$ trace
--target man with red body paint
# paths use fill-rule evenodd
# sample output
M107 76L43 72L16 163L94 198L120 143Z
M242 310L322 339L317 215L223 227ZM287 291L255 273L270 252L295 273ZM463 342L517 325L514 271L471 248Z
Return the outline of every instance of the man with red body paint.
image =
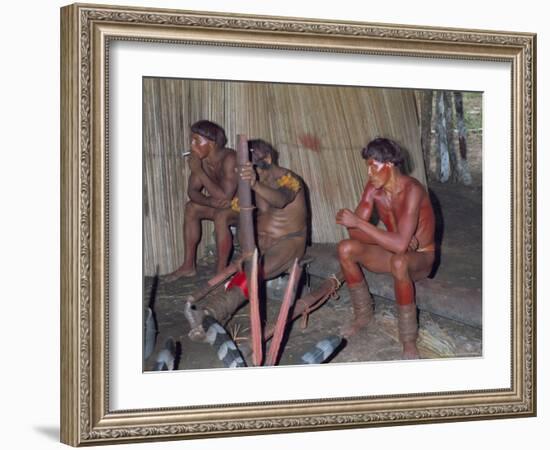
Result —
M166 276L165 281L173 281L181 277L190 277L196 274L195 262L197 246L200 240L202 220L210 220L214 222L217 253L217 261L216 272L222 271L227 265L233 244L232 235L229 227L238 223L238 213L231 208L231 201L237 189L236 154L234 150L225 147L227 140L223 128L212 122L205 120L200 120L192 125L191 155L189 156L188 163L191 173L189 178L187 191L189 199L185 207L184 228L184 262L177 270Z
M414 293L414 282L430 275L435 258L435 218L428 192L418 180L402 173L399 167L403 162L402 150L395 142L384 138L376 138L362 150L362 156L366 161L369 178L359 204L354 213L348 209L341 209L336 216L336 223L348 228L350 238L339 243L338 254L342 270L350 292L354 314L353 323L343 334L350 336L368 324L374 317L374 304L360 266L372 272L392 274L398 310L398 323L399 337L403 347L403 358L410 359L419 357L416 345L418 326ZM374 208L387 230L379 228L369 222Z

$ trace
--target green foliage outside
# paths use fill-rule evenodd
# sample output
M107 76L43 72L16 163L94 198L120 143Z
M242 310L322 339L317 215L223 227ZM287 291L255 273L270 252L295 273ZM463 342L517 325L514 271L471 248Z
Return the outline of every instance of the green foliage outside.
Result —
M482 128L482 93L464 92L463 93L464 119L468 132L480 131Z

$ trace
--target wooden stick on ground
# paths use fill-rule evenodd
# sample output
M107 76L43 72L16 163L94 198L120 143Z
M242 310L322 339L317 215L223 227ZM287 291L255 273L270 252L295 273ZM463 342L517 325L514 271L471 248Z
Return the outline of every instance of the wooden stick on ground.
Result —
M302 271L301 267L298 263L298 259L295 259L290 275L288 283L285 292L283 302L281 306L276 324L275 331L267 359L266 365L276 365L282 340L287 327L289 311L295 298L296 292L296 287Z
M336 292L344 281L342 273L338 271L338 273L327 279L323 282L321 286L314 291L306 294L295 302L295 306L290 320L292 321L299 317L303 314L308 312L311 307L315 309L330 298L333 293ZM266 342L274 336L276 325L274 324L268 324L263 338Z
M218 273L213 277L192 293L184 297L184 301L192 303L196 303L207 295L232 275L238 271L240 266L239 262L229 264L225 269Z

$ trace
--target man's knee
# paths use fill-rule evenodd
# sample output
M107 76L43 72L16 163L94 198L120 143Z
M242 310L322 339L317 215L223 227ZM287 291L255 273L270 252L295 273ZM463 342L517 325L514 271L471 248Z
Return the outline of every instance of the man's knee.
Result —
M343 240L339 243L337 248L339 260L353 260L355 253L354 248L355 250L355 241L350 239L346 239L348 240Z
M287 257L278 252L270 252L262 256L264 257L262 259L263 275L263 279L268 280L276 277L285 271L290 264L289 259L291 259Z
M281 243L267 250L263 256L263 261L264 275L265 279L270 279L275 277L288 270L292 267L294 260L302 258L305 252L305 242L293 242L289 240L285 243Z
M198 216L199 206L198 204L191 201L188 201L185 205L185 216L189 218L195 218Z
M398 279L403 279L409 277L408 270L408 261L406 255L393 255L390 261L391 271L393 276Z
M214 222L215 227L220 228L226 228L231 224L232 210L230 209L223 209L221 210L217 210L214 214L213 220Z

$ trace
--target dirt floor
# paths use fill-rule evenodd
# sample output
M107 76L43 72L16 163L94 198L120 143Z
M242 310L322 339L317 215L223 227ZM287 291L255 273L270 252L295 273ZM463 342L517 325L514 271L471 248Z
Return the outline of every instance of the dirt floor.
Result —
M434 279L442 283L451 294L454 289L481 293L481 225L481 189L477 187L467 187L448 184L431 184L430 189L439 224L438 237L441 243L440 259ZM175 368L179 370L215 368L221 368L225 365L218 359L217 350L206 344L192 342L187 335L190 328L183 314L184 306L182 296L195 290L198 285L213 276L214 253L210 252L199 264L198 276L167 283L148 276L144 283L144 309L152 305L158 332L154 351L144 363L144 370L152 370L167 339L172 338L175 343ZM327 362L332 363L401 360L401 347L397 339L397 325L395 305L392 299L375 296L376 310L374 323L365 330L342 342ZM301 358L307 352L315 349L316 343L330 336L340 337L342 326L351 321L352 313L348 292L345 284L338 292L338 298L329 300L325 305L310 314L306 329L301 318L295 321L284 341L279 365L305 364ZM418 346L422 358L463 357L478 357L482 355L482 329L422 309L419 314L419 335ZM226 327L245 359L250 363L248 343L249 325L247 304L234 317ZM267 290L268 301L265 315L269 321L277 317L286 281L284 277L269 284ZM304 277L302 283L302 293L315 288L323 279L314 276Z

